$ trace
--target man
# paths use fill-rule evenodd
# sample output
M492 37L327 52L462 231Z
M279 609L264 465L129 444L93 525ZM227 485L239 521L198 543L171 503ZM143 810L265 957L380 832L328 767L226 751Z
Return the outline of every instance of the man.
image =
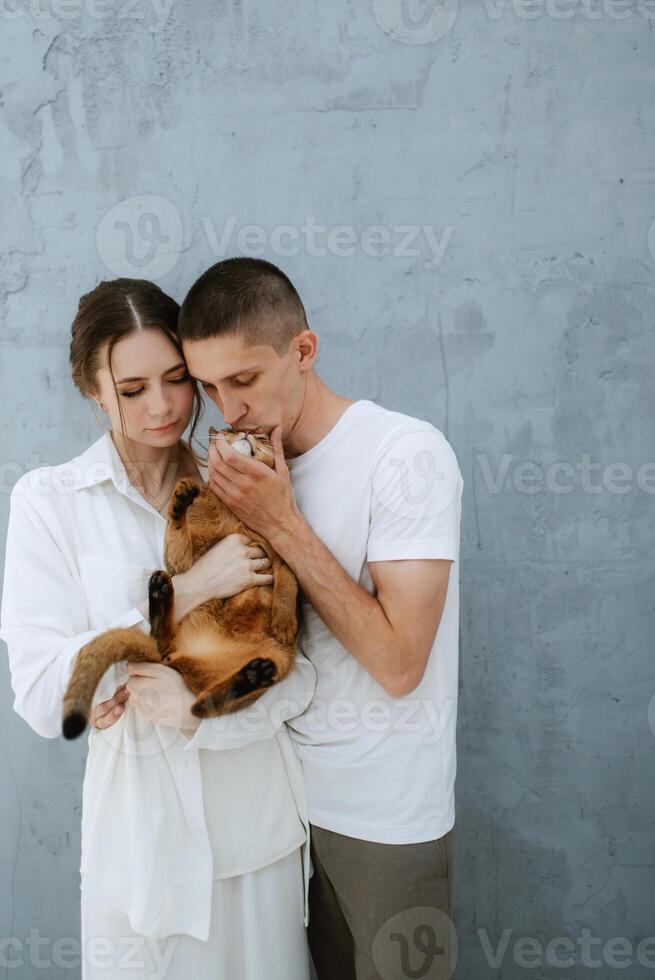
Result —
M212 488L245 524L264 535L299 578L303 618L298 642L317 670L316 695L305 713L293 720L291 732L304 765L312 835L309 943L320 980L366 980L414 976L449 977L451 970L452 829L454 824L455 737L458 663L458 567L462 480L455 454L443 434L428 423L363 400L351 400L332 391L315 372L319 338L308 326L303 305L291 281L275 266L260 259L238 258L216 263L193 286L182 304L179 329L190 373L200 381L230 427L270 433L276 454L275 470L237 453L221 438L210 446L209 469Z

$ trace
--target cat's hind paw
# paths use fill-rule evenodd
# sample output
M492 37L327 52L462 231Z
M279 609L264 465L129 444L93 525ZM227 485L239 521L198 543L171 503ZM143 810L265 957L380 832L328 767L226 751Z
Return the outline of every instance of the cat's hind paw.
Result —
M153 572L149 580L149 597L150 603L160 603L167 606L173 594L173 587L170 574L162 570L158 570Z
M159 655L165 659L169 656L174 634L172 620L172 611L174 596L174 588L170 574L164 570L156 570L151 575L149 581L149 616L151 636L155 639Z
M230 678L211 689L203 691L191 707L191 712L195 717L203 718L232 712L254 700L267 688L274 684L278 669L274 661L268 658L255 658Z
M277 666L273 660L266 658L255 658L243 667L233 678L228 694L228 698L233 699L240 698L257 690L274 685L277 672Z

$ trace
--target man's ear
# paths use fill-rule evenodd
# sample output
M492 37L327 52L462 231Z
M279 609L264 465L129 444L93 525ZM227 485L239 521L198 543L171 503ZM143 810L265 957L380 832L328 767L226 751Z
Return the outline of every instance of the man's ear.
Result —
M295 338L296 344L296 351L299 356L298 362L299 370L304 371L309 370L313 365L318 353L318 336L312 331L308 329L301 333Z

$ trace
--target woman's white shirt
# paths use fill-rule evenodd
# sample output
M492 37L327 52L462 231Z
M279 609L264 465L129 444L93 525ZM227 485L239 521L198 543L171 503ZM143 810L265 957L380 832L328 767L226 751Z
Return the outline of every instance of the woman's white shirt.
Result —
M301 763L283 722L303 712L311 700L316 680L314 666L298 649L294 670L250 707L231 715L203 720L190 739L174 728L151 723L129 704L114 725L102 731L90 726L83 794L81 872L101 887L104 899L127 914L134 932L158 938L183 932L205 941L209 933L212 881L262 868L302 845L305 886L305 925L308 921L309 827ZM38 734L51 739L61 734L63 696L81 646L110 627L136 627L149 634L150 626L136 607L146 599L151 571L162 567L166 520L132 485L108 431L69 463L38 468L23 475L12 488L0 623L0 638L7 643L15 710ZM128 679L125 660L107 670L92 702L107 700Z

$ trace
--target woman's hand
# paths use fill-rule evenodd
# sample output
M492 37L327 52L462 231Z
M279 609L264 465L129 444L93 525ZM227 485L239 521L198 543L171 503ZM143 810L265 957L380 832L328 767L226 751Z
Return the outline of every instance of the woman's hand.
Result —
M271 563L263 549L243 534L233 533L214 545L186 572L173 576L176 622L182 618L195 607L212 598L227 598L251 587L272 584ZM90 712L89 723L100 730L110 727L122 716L127 701L131 694L138 693L141 698L140 703L130 702L143 714L154 722L194 732L201 720L190 714L190 706L197 699L187 686L179 672L165 665L146 663L128 663L127 667L131 680L117 689L113 697L94 706Z
M174 577L177 616L190 602L194 607L212 598L228 598L250 587L273 584L270 561L261 547L253 543L245 534L232 533L214 545L185 572Z
M130 695L130 704L151 722L184 731L195 731L202 720L191 714L191 705L197 700L197 696L190 690L179 671L167 665L147 662L127 662L127 669L129 679L126 685Z
M89 724L100 730L106 729L115 723L121 716L125 709L125 703L129 697L129 692L125 684L118 688L112 698L99 703L92 707L89 717Z

